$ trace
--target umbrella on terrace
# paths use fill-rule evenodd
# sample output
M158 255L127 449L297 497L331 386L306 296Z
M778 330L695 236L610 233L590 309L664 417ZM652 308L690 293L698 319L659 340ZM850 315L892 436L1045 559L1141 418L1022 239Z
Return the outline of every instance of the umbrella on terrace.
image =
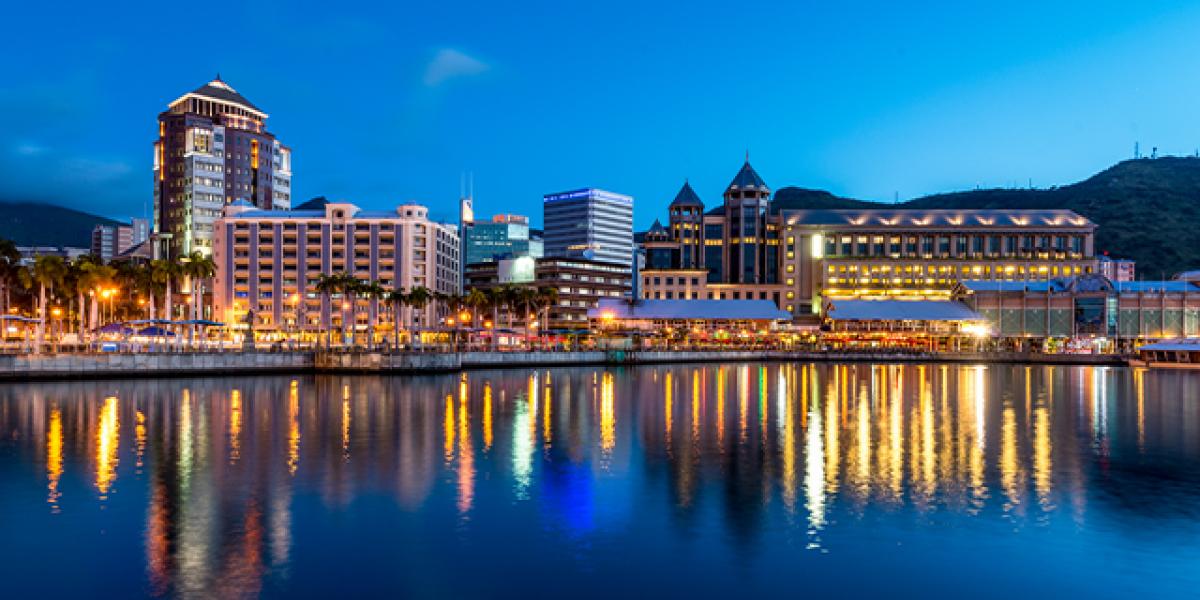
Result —
M131 334L134 330L125 323L112 323L102 326L97 329L97 332L101 333L105 333L125 335Z
M196 320L186 320L177 322L178 324L187 325L195 325L207 327L221 327L225 326L225 323L202 319L198 319Z
M0 320L6 321L27 322L38 322L40 319L26 317L18 315L8 314L0 315Z
M164 328L156 326L150 326L137 331L137 335L158 337L169 336L175 336L173 332L169 331Z

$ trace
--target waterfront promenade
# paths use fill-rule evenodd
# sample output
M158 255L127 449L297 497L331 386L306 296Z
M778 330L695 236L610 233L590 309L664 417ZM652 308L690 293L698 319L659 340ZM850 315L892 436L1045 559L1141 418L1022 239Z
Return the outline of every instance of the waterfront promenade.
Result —
M663 364L711 362L911 362L1124 365L1124 358L1118 355L1015 353L944 353L883 351L865 352L765 350L629 351L625 350L492 352L391 352L318 349L299 351L108 353L0 354L0 380L15 381L38 379L74 379L130 377L217 376L262 373L355 373L410 374L489 368L544 366Z

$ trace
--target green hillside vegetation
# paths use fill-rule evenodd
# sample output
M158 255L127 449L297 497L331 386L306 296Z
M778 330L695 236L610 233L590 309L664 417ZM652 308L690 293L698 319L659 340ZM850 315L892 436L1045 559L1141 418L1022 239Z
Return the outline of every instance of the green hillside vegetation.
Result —
M0 239L12 240L17 246L67 246L85 248L90 247L92 228L98 224L120 224L117 221L73 209L49 204L29 202L0 202Z
M1111 256L1136 260L1140 279L1155 279L1182 271L1200 268L1200 159L1182 156L1124 161L1081 182L1051 189L991 189L932 195L897 204L883 204L837 197L825 192L795 188L781 188L776 195L776 205L781 207L827 209L844 208L986 209L1070 209L1097 223L1096 250L1098 254L1107 251Z

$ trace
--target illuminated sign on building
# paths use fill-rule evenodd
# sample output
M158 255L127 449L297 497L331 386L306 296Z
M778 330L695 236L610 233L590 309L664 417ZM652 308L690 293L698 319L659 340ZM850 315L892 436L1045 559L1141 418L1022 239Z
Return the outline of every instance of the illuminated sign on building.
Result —
M498 268L498 278L501 283L529 283L535 281L535 273L536 259L530 256L525 256L517 258L499 261Z

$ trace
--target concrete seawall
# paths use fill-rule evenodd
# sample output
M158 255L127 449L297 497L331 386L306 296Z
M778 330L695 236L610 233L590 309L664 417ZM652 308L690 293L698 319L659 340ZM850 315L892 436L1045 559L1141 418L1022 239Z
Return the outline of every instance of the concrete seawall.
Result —
M663 364L709 362L879 362L1004 363L1120 366L1124 364L1123 357L1104 355L1054 355L1009 353L981 354L971 353L943 354L804 352L776 351L636 351L610 350L583 352L475 352L451 353L315 352L221 352L142 354L88 354L0 355L0 381L134 377L211 376L289 372L411 374L479 369L543 366Z
M458 371L461 367L462 355L450 353L400 353L362 352L315 352L312 361L316 371L323 372L408 373Z
M302 372L313 369L313 355L309 353L209 353L198 352L166 354L60 354L38 355L0 355L0 380L108 378L118 377L207 376L253 373Z

